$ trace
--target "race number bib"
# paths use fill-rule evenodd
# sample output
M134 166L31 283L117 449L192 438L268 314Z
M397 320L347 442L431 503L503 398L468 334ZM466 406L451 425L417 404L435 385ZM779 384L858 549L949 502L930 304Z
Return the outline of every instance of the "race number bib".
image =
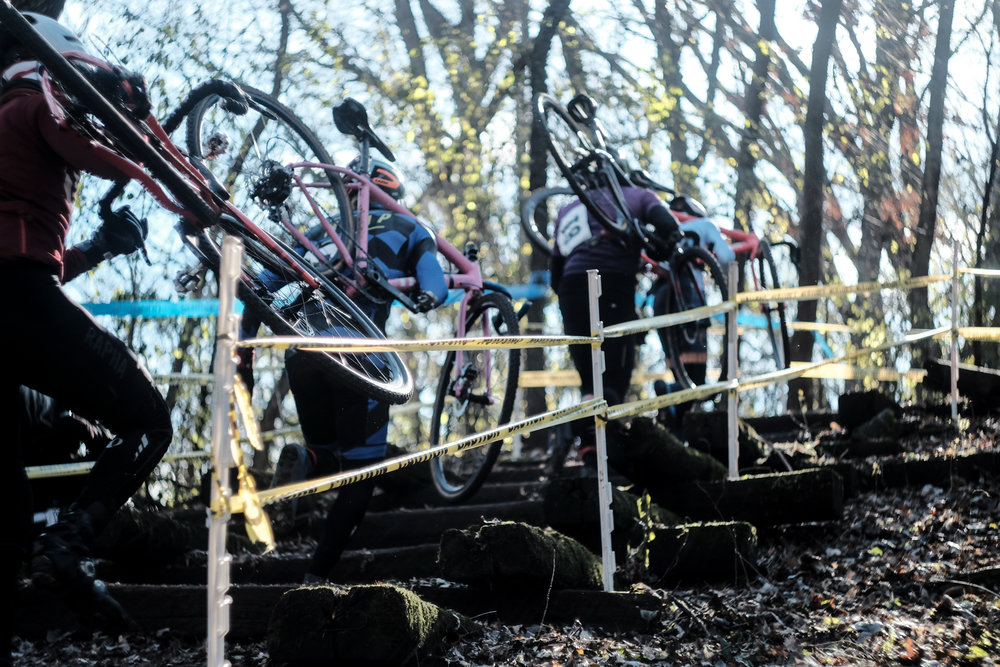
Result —
M567 213L560 222L556 237L556 243L561 255L567 257L580 244L590 240L592 236L586 207L582 204L578 204Z

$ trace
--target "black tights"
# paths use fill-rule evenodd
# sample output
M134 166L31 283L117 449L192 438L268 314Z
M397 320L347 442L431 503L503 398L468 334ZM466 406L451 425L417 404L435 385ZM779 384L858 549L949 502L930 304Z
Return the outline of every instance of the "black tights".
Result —
M7 554L26 547L31 521L31 498L23 468L23 451L33 443L24 441L25 435L19 422L20 385L28 386L52 397L72 411L88 419L100 421L115 436L99 456L74 506L89 513L94 531L99 533L114 512L136 491L166 451L173 434L166 403L133 353L64 293L58 280L42 265L30 262L0 263L0 282L17 287L9 291L4 304L6 324L0 328L0 349L11 352L0 367L0 427L9 430L6 439L8 463L0 468L0 506L14 509L23 528L16 536L5 532L0 538L0 550Z

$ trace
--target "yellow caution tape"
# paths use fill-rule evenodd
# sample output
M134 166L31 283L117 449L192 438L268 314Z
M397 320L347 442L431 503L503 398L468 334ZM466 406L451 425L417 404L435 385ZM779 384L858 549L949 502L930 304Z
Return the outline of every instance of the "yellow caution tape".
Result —
M686 310L681 312L656 316L610 326L604 329L604 338L620 337L654 329L663 328L679 324L705 319L717 314L733 311L737 306L731 300L723 303Z
M702 385L651 398L617 405L609 408L606 412L605 416L607 420L618 419L624 417L651 411L688 401L697 400L703 400L716 394L736 388L738 384L734 379L721 382Z
M263 510L254 479L245 465L240 465L238 469L238 493L230 499L230 513L243 513L245 527L248 535L252 541L266 544L265 553L272 551L275 547L275 540L272 526L268 516Z
M824 285L742 292L735 296L736 303L744 303L768 301L787 301L806 300L824 297L860 293L869 293L892 289L906 289L917 288L940 282L951 280L951 276L945 275L934 275L881 283L875 281L859 283L852 285Z
M532 431L542 426L556 425L603 413L608 404L602 399L591 399L577 405L537 415L455 441L407 455L386 460L378 464L338 474L260 491L257 495L264 506L280 501L323 492L349 484L368 479L412 465L429 461L435 457L454 454L483 446L497 440L505 439L513 435Z
M317 336L311 337L276 336L246 339L237 344L241 347L288 349L294 348L309 351L344 352L378 352L401 351L452 350L483 348L492 349L511 349L562 346L576 344L590 344L597 341L597 337L577 336L506 336L457 338L426 340L383 340L373 339Z
M1000 341L1000 328L994 327L959 327L957 331L959 335L969 340Z
M845 333L850 334L855 332L855 328L844 324L807 322L801 321L794 321L788 323L789 328L793 330L807 330L825 333Z
M995 278L1000 277L1000 270L992 269L970 268L958 268L959 273L982 277Z
M26 467L25 471L29 479L38 479L80 475L89 473L94 465L94 460L69 463ZM163 456L162 462L169 462L183 460L208 458L211 454L206 451L195 451Z
M251 402L251 395L239 374L234 377L234 396L236 408L247 439L256 451L265 451L260 431Z

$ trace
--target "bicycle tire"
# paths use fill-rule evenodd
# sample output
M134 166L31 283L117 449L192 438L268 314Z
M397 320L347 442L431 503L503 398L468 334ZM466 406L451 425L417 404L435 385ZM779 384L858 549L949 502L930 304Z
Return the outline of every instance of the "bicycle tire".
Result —
M504 425L510 421L513 411L520 367L520 352L516 349L474 349L448 352L442 370L431 422L430 443L435 446ZM502 440L452 455L436 457L430 461L432 480L440 496L449 503L461 503L477 492L493 467L502 449ZM509 296L496 292L488 292L475 297L470 303L465 330L472 335L489 335L492 330L501 335L518 335L520 330L517 315ZM459 358L463 366L457 377L454 372ZM488 370L490 385L483 384ZM487 397L487 388L492 389Z
M233 205L263 230L289 247L304 247L302 241L285 224L302 233L321 224L313 205L317 206L352 251L355 225L343 180L337 172L314 167L303 167L294 171L297 176L310 185L311 202L299 187L292 187L291 179L274 168L301 162L333 165L333 160L313 131L284 104L271 95L251 87L239 85L250 105L246 114L235 114L226 109L225 100L217 95L210 95L197 104L186 120L186 141L189 155L223 187ZM308 256L319 264L327 264L330 256L314 257L310 251ZM225 137L227 149L220 140ZM278 213L284 220L275 219Z
M237 237L243 242L242 265L237 294L247 310L253 313L276 335L292 335L310 337L329 335L377 340L384 340L384 335L363 311L333 283L279 240L274 240L287 259L276 254L237 220L223 216L217 229L200 230L191 245L207 267L217 272L220 264L220 240L223 233ZM313 352L316 362L346 387L392 403L405 403L413 394L412 377L396 352ZM301 276L301 272L309 275L318 286L315 290Z
M790 338L788 330L786 307L785 302L762 302L758 304L760 313L764 318L764 325L773 360L772 370L788 368L790 363ZM777 268L771 253L770 246L766 240L760 240L758 255L754 260L754 269L757 275L757 283L761 290L781 289ZM740 356L742 368L743 360L742 349Z
M682 387L687 388L724 380L728 377L728 350L725 323L713 323L707 319L661 328L657 332L670 363L675 379ZM662 282L654 293L653 308L655 314L677 313L699 307L721 303L728 299L727 283L719 262L709 251L699 246L684 247L670 262L671 272L669 280ZM705 351L703 356L700 350L703 346Z
M141 164L191 213L204 225L212 224L218 215L203 197L155 147L160 142L142 127L141 121L131 120L87 80L82 73L38 33L10 3L0 3L0 25L21 43L28 47L36 58L69 94L75 97L84 109L103 124L106 133L92 138Z
M622 237L633 231L634 225L631 212L626 203L610 156L595 148L563 106L549 94L541 93L536 98L536 112L541 122L549 151L563 176L594 218L612 234Z
M547 256L551 256L553 249L552 233L554 229L556 219L551 210L545 215L548 221L547 229L543 230L539 228L537 217L535 213L539 205L553 197L568 196L574 196L575 192L570 188L558 187L556 188L542 188L531 192L529 196L523 200L520 209L521 213L520 218L521 227L532 246L537 250Z

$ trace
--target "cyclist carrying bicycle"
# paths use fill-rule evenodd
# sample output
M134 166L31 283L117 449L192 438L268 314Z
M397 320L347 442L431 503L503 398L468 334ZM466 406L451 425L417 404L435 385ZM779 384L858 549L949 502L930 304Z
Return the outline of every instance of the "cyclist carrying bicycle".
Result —
M279 454L273 485L280 485L377 464L386 457L389 403L361 394L348 392L311 360L311 353L292 350L286 356L286 368L306 446L287 444ZM386 279L414 276L419 284L414 301L419 312L426 312L443 302L447 296L446 278L436 256L436 245L431 233L413 218L373 207L369 213L368 260L373 261ZM305 584L326 581L346 546L351 535L363 519L375 486L374 478L342 487L328 513L321 537L307 569ZM373 158L366 173L376 185L397 200L404 195L404 187L396 171L388 162ZM384 332L392 299L376 300L362 296L356 301L366 315ZM335 246L323 228L318 226L305 234L328 256L335 253ZM251 349L240 350L240 373L247 379L252 361ZM257 323L248 320L243 326L245 336L255 334ZM362 173L356 160L348 166L353 171Z
M608 234L581 201L577 200L559 210L553 237L555 241L551 262L551 284L557 294L566 334L588 336L590 332L587 270L600 270L602 288L599 303L600 317L605 326L637 319L635 300L642 247L638 239L626 240ZM651 242L657 249L655 259L666 259L680 237L678 222L653 190L627 186L621 189L627 205L643 226ZM607 339L602 346L605 359L604 390L608 403L613 405L623 401L629 386L634 365L636 342L630 337ZM584 465L584 474L592 474L596 469L596 450L593 419L573 421L574 436L580 438L579 455ZM590 349L588 345L574 345L569 348L571 358L581 377L581 392L585 398L593 395L593 379Z
M110 180L129 178L103 161L90 139L55 118L39 85L38 63L20 45L7 39L0 47L3 89L0 95L0 279L13 287L6 301L8 326L0 328L0 347L10 353L0 369L0 423L7 429L13 460L4 466L0 487L0 505L12 508L18 524L0 537L8 606L19 567L30 543L31 504L21 449L27 445L16 424L21 384L43 392L84 417L98 420L116 436L101 452L79 497L36 542L30 567L35 585L59 588L83 611L105 616L111 622L125 622L123 612L94 574L88 559L89 547L121 505L136 491L166 451L172 436L169 409L136 356L63 292L62 284L110 257L141 249L148 227L126 207L102 213L103 223L90 240L69 250L65 246L75 191L82 170ZM68 56L85 51L76 35L49 17L28 13L23 16L60 52ZM121 100L141 107L148 104L140 76L117 71ZM9 645L9 626L1 639Z

